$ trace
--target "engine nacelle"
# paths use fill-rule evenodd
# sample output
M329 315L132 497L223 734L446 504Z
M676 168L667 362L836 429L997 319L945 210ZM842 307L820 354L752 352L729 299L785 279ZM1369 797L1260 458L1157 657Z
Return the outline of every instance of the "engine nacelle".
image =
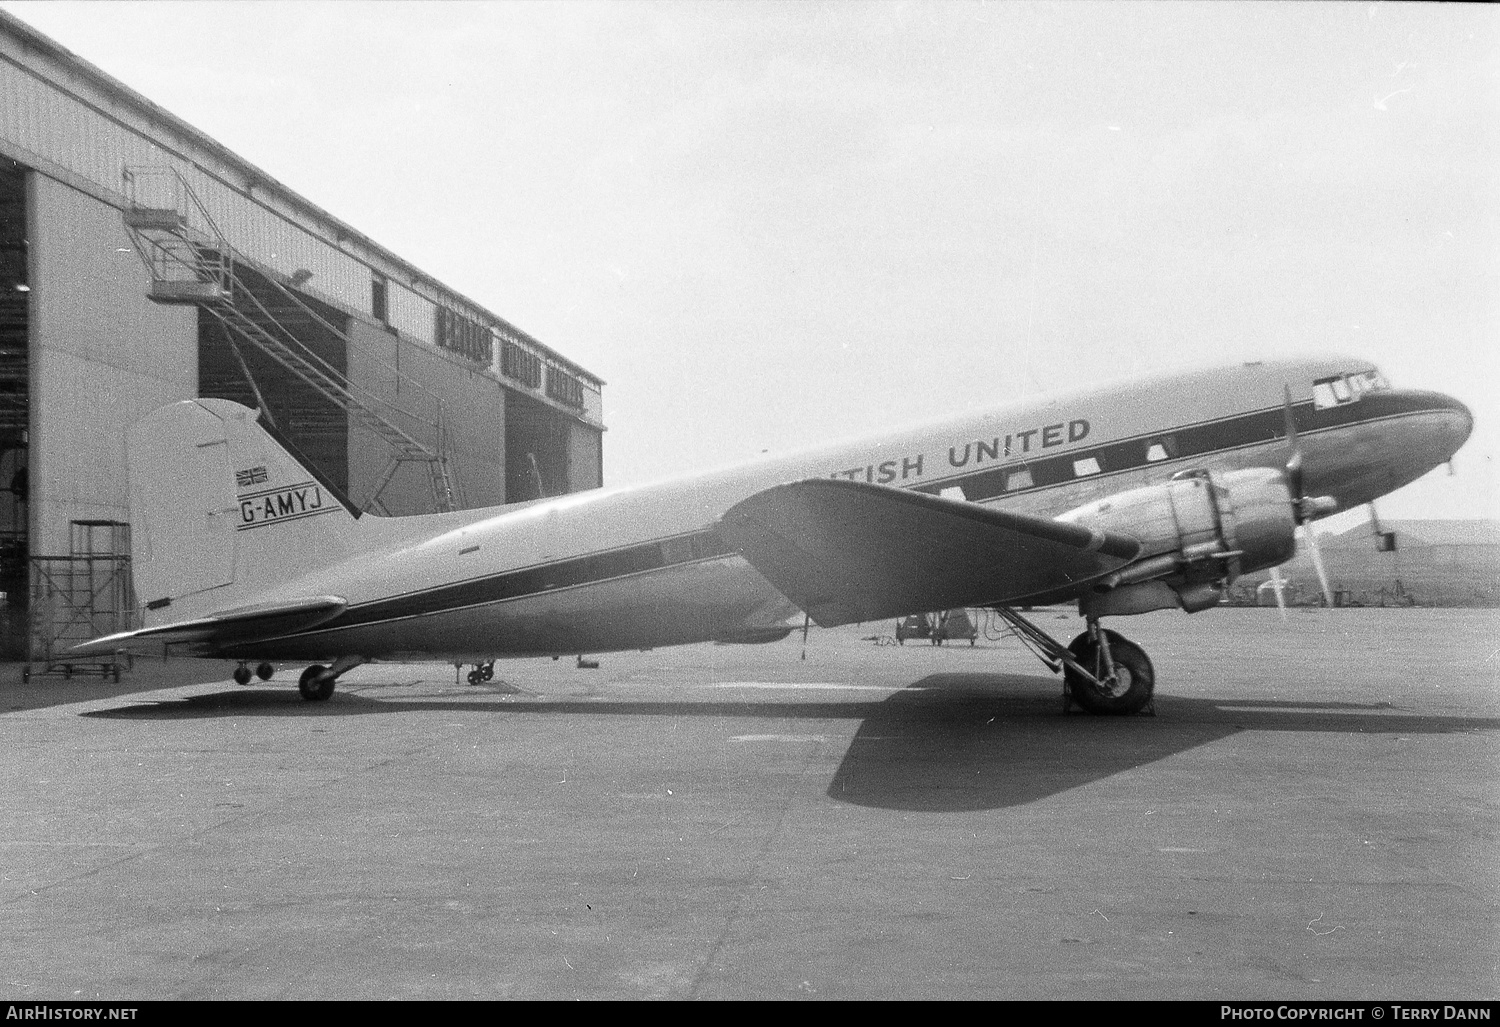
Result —
M1295 503L1282 470L1256 468L1220 474L1203 470L1181 472L1167 483L1121 492L1065 513L1057 519L1132 536L1143 544L1138 560L1096 583L1094 594L1080 601L1081 609L1088 616L1122 615L1178 606L1190 613L1218 604L1226 585L1242 574L1283 563L1295 553Z

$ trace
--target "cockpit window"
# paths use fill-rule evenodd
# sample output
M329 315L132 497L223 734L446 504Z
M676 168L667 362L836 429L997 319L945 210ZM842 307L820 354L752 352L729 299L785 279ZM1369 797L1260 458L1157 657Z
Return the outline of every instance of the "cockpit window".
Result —
M1390 389L1389 383L1379 371L1372 370L1343 376L1338 376L1315 380L1313 388L1313 396L1316 408L1321 409L1357 401L1365 393Z

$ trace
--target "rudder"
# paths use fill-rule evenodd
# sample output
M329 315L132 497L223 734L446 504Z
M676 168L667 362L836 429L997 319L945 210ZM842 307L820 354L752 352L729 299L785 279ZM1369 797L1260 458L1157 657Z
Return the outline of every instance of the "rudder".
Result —
M165 406L137 422L130 432L128 451L133 537L133 572L138 599L147 606L147 622L203 615L252 601L257 594L351 554L357 517L333 490L299 462L258 424L259 412L227 400L198 399Z

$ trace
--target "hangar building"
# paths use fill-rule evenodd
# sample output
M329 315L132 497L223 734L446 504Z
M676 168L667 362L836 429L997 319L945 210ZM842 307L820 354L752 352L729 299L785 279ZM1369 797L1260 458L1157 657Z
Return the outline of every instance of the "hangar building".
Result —
M498 316L438 282L187 124L6 13L0 11L0 591L6 595L0 655L24 655L27 608L36 596L74 611L49 617L89 621L43 631L84 636L124 627L135 606L128 585L128 498L123 449L127 425L165 403L200 396L228 398L261 409L263 422L359 508L387 516L487 506L596 487L602 483L602 380Z

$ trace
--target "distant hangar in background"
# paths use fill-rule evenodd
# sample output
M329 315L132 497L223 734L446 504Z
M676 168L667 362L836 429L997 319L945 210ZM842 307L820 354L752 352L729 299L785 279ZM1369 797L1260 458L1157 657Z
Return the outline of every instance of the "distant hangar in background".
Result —
M602 380L508 322L428 276L176 117L6 13L0 11L0 587L7 602L0 656L23 656L27 600L34 596L58 608L41 637L97 631L134 610L128 583L128 505L123 446L126 426L165 403L200 396L224 398L262 409L265 422L357 508L394 515L489 506L602 485Z

